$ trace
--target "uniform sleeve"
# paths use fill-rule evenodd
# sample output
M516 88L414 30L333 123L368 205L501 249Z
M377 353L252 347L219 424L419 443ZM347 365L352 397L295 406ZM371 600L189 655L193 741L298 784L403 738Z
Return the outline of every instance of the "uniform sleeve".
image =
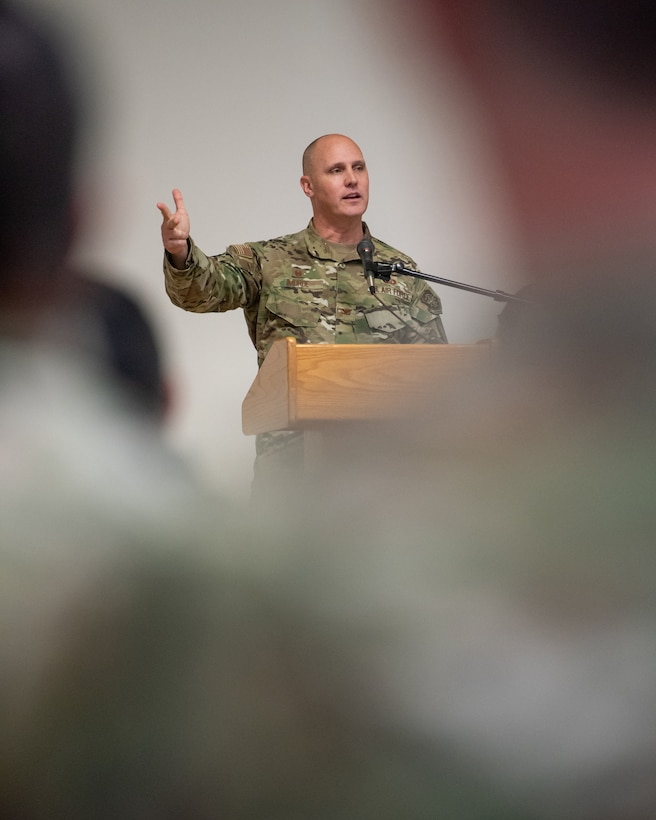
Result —
M191 239L186 267L181 271L173 267L166 252L163 265L166 292L173 304L185 310L198 313L223 312L239 308L250 309L258 302L261 288L261 274L258 256L250 245L230 245L224 254L208 257Z

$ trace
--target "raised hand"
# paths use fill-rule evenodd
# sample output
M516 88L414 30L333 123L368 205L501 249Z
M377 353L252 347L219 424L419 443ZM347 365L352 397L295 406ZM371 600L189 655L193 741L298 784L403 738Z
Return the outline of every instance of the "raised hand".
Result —
M176 268L184 268L188 252L188 245L187 241L190 233L190 220L184 204L182 193L178 189L174 189L172 193L175 204L175 213L171 212L165 203L158 202L157 206L163 217L161 228L162 240L165 250L169 253Z

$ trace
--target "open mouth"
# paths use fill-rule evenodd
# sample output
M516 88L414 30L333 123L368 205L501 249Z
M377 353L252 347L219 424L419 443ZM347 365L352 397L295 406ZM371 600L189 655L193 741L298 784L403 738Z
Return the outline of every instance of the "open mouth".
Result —
M362 196L358 193L351 193L344 196L343 199L348 199L346 200L353 199L360 199Z

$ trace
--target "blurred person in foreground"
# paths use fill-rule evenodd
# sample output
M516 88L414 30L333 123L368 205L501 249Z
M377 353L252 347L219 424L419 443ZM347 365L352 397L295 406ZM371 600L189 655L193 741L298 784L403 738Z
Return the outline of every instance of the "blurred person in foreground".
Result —
M373 707L383 721L398 721L452 764L455 783L487 786L499 799L472 809L465 800L440 817L648 820L656 815L656 562L653 557L656 538L656 250L656 10L651 2L520 0L441 0L400 4L392 0L376 15L382 32L403 29L441 73L456 72L464 106L473 106L497 158L505 187L499 199L512 207L530 306L506 316L502 339L482 371L433 401L414 421L372 433L361 427L345 444L353 462L333 464L332 500L293 497L302 545L302 565L279 567L281 581L356 636L360 629L372 687L387 708ZM428 105L432 83L424 76Z

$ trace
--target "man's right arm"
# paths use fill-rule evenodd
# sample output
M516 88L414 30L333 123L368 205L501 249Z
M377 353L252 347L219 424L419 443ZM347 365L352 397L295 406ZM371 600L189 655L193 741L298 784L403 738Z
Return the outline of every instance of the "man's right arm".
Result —
M238 308L246 309L253 306L259 300L261 277L258 259L249 245L230 246L224 254L213 256L206 256L189 235L190 223L181 193L177 189L172 192L177 209L172 213L164 203L156 204L163 217L161 230L164 249L164 270L166 291L173 304L185 310L195 312L222 312Z

